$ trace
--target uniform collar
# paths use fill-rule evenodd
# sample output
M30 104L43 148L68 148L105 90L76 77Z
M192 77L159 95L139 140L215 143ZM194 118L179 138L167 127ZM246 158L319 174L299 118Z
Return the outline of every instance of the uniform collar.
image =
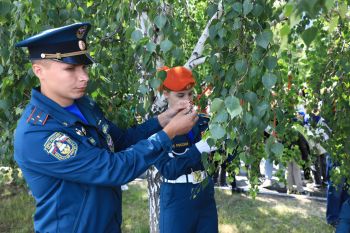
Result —
M68 126L72 125L78 121L80 122L81 121L78 117L66 110L58 104L49 98L44 95L40 92L40 87L38 88L33 88L32 91L31 104L39 108L46 113L57 120L62 124L66 126ZM83 97L76 101L76 103L78 106L83 104L84 106L88 105L85 103L87 98ZM91 123L91 117L87 117L88 122ZM84 116L86 116L86 112L83 112ZM95 123L95 119L93 122Z

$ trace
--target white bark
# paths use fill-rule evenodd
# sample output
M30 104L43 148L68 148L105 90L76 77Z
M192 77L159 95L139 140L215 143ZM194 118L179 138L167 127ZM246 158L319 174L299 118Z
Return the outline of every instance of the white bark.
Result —
M199 61L203 61L202 63L196 62L198 63L194 62L194 61L201 57L203 53L204 47L206 41L209 36L209 28L213 20L218 19L220 19L223 14L223 5L221 0L220 3L218 5L218 10L212 17L208 22L205 28L194 49L191 54L191 56L188 60L184 66L185 67L190 69L191 70L197 65L204 63L205 59Z
M188 66L185 65L185 67L191 70L195 67L199 65L204 63L209 56L205 56L203 57L199 57L191 61L189 61L185 64L188 64ZM218 57L219 59L220 55L221 54L217 53L213 55L217 57Z
M159 231L159 222L160 204L159 200L160 192L160 188L161 178L160 174L157 169L153 166L148 169L147 174L148 191L149 201L149 208L150 228L150 233L158 233Z
M161 178L159 173L157 169L153 166L148 169L147 174L148 191L149 201L149 213L150 233L159 233L159 208L160 204L159 202L160 188L160 184ZM147 12L143 12L138 17L140 25L140 29L144 36L148 36L150 31L154 25L150 21ZM165 103L158 93L155 97L155 102L153 103L151 111L153 115L158 114L162 112L166 109L166 101ZM163 39L163 34L155 34L152 40L155 44L159 44ZM156 63L157 69L164 65L163 59L157 58ZM162 9L163 12L166 12L166 9ZM167 7L163 3L163 8ZM144 82L144 80L140 82Z

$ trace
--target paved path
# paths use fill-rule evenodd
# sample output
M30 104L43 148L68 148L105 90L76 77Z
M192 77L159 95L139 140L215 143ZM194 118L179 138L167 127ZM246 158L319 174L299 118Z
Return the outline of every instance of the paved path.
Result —
M304 186L304 190L308 193L305 195L287 194L286 189L285 187L280 187L284 185L283 184L277 185L277 177L272 177L275 182L273 186L269 188L267 188L259 186L259 190L258 195L271 195L284 197L291 198L296 198L316 200L324 202L326 201L326 189L324 188L319 188L317 189L312 187L312 184L307 184ZM236 176L237 187L241 189L244 193L248 193L250 187L249 186L249 182L246 176L241 174L242 175ZM215 189L231 190L231 186L223 187L216 186Z

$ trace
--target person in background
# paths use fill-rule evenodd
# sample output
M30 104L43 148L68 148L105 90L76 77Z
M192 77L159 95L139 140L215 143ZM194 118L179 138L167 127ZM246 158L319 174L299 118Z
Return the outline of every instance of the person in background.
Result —
M213 150L205 141L201 139L202 134L207 130L209 118L205 115L201 114L195 126L186 134L176 136L172 141L172 147L171 160L159 160L155 165L159 171L163 178L160 189L160 233L213 233L218 232L218 219L214 194L214 185L212 179L207 174L202 163L202 153L209 153ZM166 72L166 77L161 87L163 94L167 100L169 109L177 105L179 101L193 101L193 88L196 83L191 71L186 68L181 66L171 68L165 67L161 68Z
M139 176L151 165L162 159L170 159L168 154L171 150L171 141L175 136L187 133L195 124L198 117L193 109L190 113L191 105L187 100L174 105L165 112L136 127L123 130L104 117L104 115L97 104L85 94L89 79L88 72L88 66L94 62L88 52L86 38L91 25L87 23L77 23L70 25L48 30L17 43L17 47L28 47L34 74L39 78L40 86L33 89L30 101L23 112L15 131L14 142L14 157L36 201L36 209L34 217L34 232L121 232L122 213L121 208L121 186Z

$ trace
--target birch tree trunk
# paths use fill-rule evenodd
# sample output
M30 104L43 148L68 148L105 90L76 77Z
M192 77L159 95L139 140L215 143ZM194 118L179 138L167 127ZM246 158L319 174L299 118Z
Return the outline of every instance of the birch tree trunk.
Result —
M159 221L160 205L159 201L161 177L157 169L152 165L147 172L147 182L149 202L149 215L150 233L159 233ZM138 17L140 25L140 29L144 36L149 36L149 31L151 27L156 27L150 20L148 16L147 12L143 11ZM147 118L153 115L157 115L161 113L165 110L167 106L166 101L163 100L159 94L156 94L154 102L151 109L151 114L146 115L146 119ZM155 33L152 38L153 42L158 46L163 39L163 35L160 33ZM156 64L157 68L158 68L164 65L163 59L157 58ZM166 5L163 3L161 11L166 15ZM142 75L143 79L139 82L144 82L148 75ZM145 73L142 70L141 73Z

